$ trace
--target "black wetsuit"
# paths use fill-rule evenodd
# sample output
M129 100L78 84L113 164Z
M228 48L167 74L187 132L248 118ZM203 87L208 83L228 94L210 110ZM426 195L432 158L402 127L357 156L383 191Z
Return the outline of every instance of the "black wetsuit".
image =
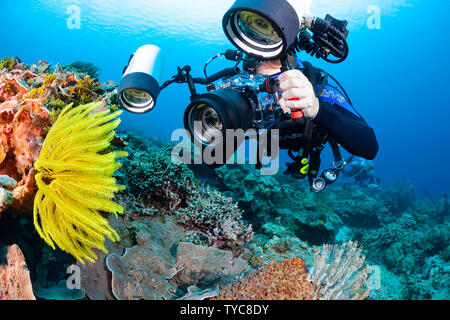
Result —
M374 131L366 122L363 118L355 115L343 108L338 104L332 104L327 102L323 102L319 96L320 106L318 114L313 121L317 126L326 129L331 136L333 136L338 143L349 152L355 155L372 161L376 156L378 152L378 143Z
M316 93L319 98L320 104L319 112L313 122L321 131L325 132L331 136L345 149L356 156L371 160L375 158L378 152L378 143L374 131L353 107L344 94L335 87L327 83L323 88L324 76L321 70L313 68L310 64L304 63L305 66L300 67L300 68L316 88Z

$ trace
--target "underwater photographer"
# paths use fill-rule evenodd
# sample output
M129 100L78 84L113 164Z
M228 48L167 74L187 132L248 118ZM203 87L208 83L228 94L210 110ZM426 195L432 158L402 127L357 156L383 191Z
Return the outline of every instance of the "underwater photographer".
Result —
M378 144L374 131L355 109L345 90L333 76L309 63L296 58L298 53L303 52L331 63L341 63L347 58L349 49L346 39L348 35L347 21L340 21L328 15L323 19L308 15L301 0L237 0L223 17L223 29L228 39L239 50L228 50L209 60L204 67L205 78L193 78L190 66L179 67L176 75L161 85L161 71L162 61L159 48L147 45L142 47L131 56L119 89L119 99L122 106L130 112L143 113L151 111L154 107L161 90L174 83L186 83L190 89L191 102L187 108L184 117L185 128L193 143L202 148L215 148L211 155L219 160L209 166L214 169L228 162L245 140L257 139L259 156L262 150L265 156L272 157L271 139L263 139L263 135L275 133L278 139L279 148L287 151L293 162L287 164L286 174L298 179L308 178L312 192L321 192L329 185L336 182L342 170L356 156L372 160L378 154ZM209 63L221 56L235 63L234 67L228 68L209 76L206 71ZM333 166L320 174L321 154L326 144L330 144L334 158ZM204 94L197 93L196 84L204 85L208 92ZM343 159L340 146L353 155L348 159ZM244 132L244 137L226 136L230 132ZM257 169L262 169L262 160L258 157ZM243 71L238 67L243 63Z

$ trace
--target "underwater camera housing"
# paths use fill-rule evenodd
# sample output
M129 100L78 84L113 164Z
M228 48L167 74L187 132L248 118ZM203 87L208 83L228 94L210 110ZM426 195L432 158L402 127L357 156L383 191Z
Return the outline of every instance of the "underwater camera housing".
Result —
M220 162L209 166L215 168L222 166L232 157L243 141L236 139L231 149L226 147L226 130L255 130L257 137L261 131L279 130L280 142L280 149L287 149L294 163L288 165L288 172L295 178L302 179L308 176L313 189L315 180L318 192L334 181L319 176L315 167L308 171L311 145L318 143L312 139L313 126L311 121L304 118L302 112L285 113L280 105L279 97L278 80L273 78L241 71L238 65L247 59L243 55L258 61L280 59L282 65L281 72L289 70L288 56L302 51L332 63L341 63L347 58L349 49L346 39L348 35L347 22L335 19L329 15L322 19L307 15L307 10L298 6L299 2L292 0L237 0L223 18L224 33L238 50L228 50L210 59L204 67L205 78L194 78L191 74L191 66L178 67L177 72L172 78L161 85L161 67L160 49L154 46L142 46L130 59L129 65L124 69L124 75L119 91L119 100L121 105L130 112L143 113L153 110L160 91L174 83L187 84L190 92L190 102L184 114L184 127L194 143L203 147L214 146L220 144L223 156ZM234 66L208 76L206 70L209 63L219 57L235 62ZM198 94L196 84L204 85L208 92L204 94ZM256 167L262 168L259 162ZM266 155L271 156L268 149ZM321 185L322 179L326 185ZM293 152L299 153L294 157Z
M242 73L237 75L220 79L213 83L208 85L207 89L209 93L195 97L187 108L185 114L185 126L192 134L195 121L201 121L209 117L205 117L205 112L211 112L210 108L214 108L216 115L217 125L221 126L225 129L241 129L245 131L249 129L261 130L272 128L278 123L286 119L285 113L281 107L279 101L279 94L267 91L266 85L269 78L261 75L256 75L248 73ZM211 135L208 131L210 128L207 123L203 127L204 132L209 138ZM209 139L201 138L200 141L204 144L210 144ZM225 132L219 131L219 135Z

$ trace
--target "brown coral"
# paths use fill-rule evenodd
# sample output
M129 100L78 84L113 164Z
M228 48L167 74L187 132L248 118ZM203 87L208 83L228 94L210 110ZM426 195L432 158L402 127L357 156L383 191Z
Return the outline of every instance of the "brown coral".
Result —
M298 258L294 258L280 263L271 262L271 264L265 268L250 274L221 291L216 299L223 300L313 300L315 288L307 279L308 271L302 260Z
M13 75L4 76L0 84L0 103L10 100L14 97L18 98L22 98L24 95L28 93L28 89L14 76Z
M224 285L230 282L237 276L248 271L249 267L246 260L239 258L234 258L232 252L218 249L213 247L206 247L187 242L183 242L178 245L176 264L182 268L176 276L177 284L185 286L191 284L199 285L202 287L213 287L217 285Z
M0 300L34 300L36 299L33 293L30 276L23 253L17 245L13 245L8 248L6 257L7 265L5 266L0 266Z
M110 254L105 261L107 268L112 272L112 278L111 285L114 296L119 300L156 300L163 299L168 300L176 297L176 287L169 281L177 272L175 265L175 259L171 253L171 249L183 240L183 233L180 227L169 219L165 222L155 220L148 223L148 229L139 231L136 236L137 245L131 248L125 249L125 254L121 255L117 253Z
M32 199L36 190L34 180L34 175L33 164L39 154L46 131L51 122L49 113L42 107L40 101L28 99L21 102L13 101L4 102L0 106L0 174L10 177L18 182L14 190L8 190L13 192L14 198L13 207L18 211L26 211L30 210L32 203ZM8 206L1 206L3 210Z
M186 208L180 208L176 213L177 221L185 226L189 230L194 230L198 235L208 238L208 244L220 249L232 249L235 253L241 250L244 244L252 239L253 235L252 226L245 223L242 218L243 211L239 209L238 204L233 202L232 198L228 198L216 190L207 187L201 188L195 193L188 198L188 204Z

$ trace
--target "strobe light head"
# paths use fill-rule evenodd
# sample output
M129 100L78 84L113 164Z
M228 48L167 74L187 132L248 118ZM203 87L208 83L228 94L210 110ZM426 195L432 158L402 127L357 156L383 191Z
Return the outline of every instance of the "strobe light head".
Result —
M225 34L235 47L249 55L258 59L265 60L270 60L279 58L285 54L290 46L295 42L301 26L305 9L302 0L237 0L224 16L223 21L223 26Z
M160 93L160 85L162 77L163 66L164 60L159 47L152 45L144 45L137 50L130 58L128 66L125 67L123 77L119 89L119 100L123 108L130 112L140 114L150 112L155 106L158 97Z

